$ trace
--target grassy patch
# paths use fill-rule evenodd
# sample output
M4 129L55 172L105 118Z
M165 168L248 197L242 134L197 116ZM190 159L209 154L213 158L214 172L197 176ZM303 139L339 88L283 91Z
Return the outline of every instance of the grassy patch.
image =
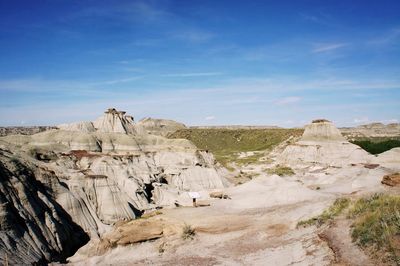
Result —
M338 198L340 199L336 199L332 206L331 206L320 215L307 220L302 221L298 222L297 226L299 227L303 226L304 227L308 226L315 225L319 226L326 223L326 222L331 221L337 216L341 214L345 208L346 209L349 205L351 201L347 198Z
M376 194L369 197L359 199L353 202L346 198L337 199L332 206L327 209L320 215L307 220L301 221L296 225L299 226L321 225L332 220L339 215L346 209L348 209L347 218L352 220L351 231L351 235L354 242L364 248L368 248L369 255L376 255L381 260L389 260L393 262L397 265L400 265L400 195L394 195Z
M295 174L295 173L292 168L285 166L278 165L273 168L267 169L267 173L271 175L275 174L279 176L290 176Z
M361 147L363 149L372 154L379 154L386 151L396 147L400 147L400 139L396 139L377 138L373 138L369 139L362 139L350 141L353 143Z
M242 152L270 150L271 149L291 136L301 136L303 129L183 129L175 132L167 137L172 138L182 138L190 140L200 149L211 151L215 156L216 160L225 166L231 162L237 162L242 164L255 162L263 155L257 154L244 158L238 158L238 153Z
M185 224L182 230L182 236L181 234L182 239L186 240L189 239L193 239L196 233L194 228L187 224Z
M388 251L392 260L400 266L400 196L377 194L368 198L360 199L354 203L349 212L349 218L356 219L352 226L352 237L355 242L364 247L369 246L376 250Z
M235 161L236 164L241 165L253 164L258 162L260 158L264 156L264 153L260 152L259 152L252 155L241 158L236 158Z

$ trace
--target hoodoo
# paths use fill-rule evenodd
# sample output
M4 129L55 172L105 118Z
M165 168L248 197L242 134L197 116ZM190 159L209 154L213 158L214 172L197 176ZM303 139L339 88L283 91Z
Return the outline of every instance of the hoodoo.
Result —
M313 120L311 124L305 126L305 130L299 141L294 144L287 146L279 158L280 162L290 165L294 167L306 164L320 164L328 166L339 166L348 165L352 163L366 163L372 161L372 156L358 146L351 143L346 140L332 122L324 119Z
M318 120L313 120L311 124L305 126L305 130L301 139L301 141L346 141L339 130L333 125L333 123L328 120L324 119L316 119Z
M125 111L118 111L114 108L109 108L103 115L93 122L94 126L99 132L112 133L117 133L134 134L135 132L133 121L133 116L127 116Z

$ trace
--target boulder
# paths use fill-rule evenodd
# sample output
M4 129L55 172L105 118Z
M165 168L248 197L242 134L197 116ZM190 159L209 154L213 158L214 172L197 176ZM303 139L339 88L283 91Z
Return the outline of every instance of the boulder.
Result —
M393 173L395 174L390 174L383 176L381 183L392 187L400 187L400 173Z
M106 234L97 245L96 250L97 255L103 254L110 249L119 246L124 246L156 239L163 237L164 233L164 229L165 225L162 221L158 219L149 218L147 219L143 219L135 220L115 226L117 227L114 230Z

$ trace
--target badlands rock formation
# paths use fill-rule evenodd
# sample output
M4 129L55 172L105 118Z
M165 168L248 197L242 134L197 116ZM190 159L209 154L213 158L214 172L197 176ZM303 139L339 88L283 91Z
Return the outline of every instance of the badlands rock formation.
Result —
M89 240L89 236L72 220L70 215L55 199L60 190L66 189L52 170L42 164L36 164L22 155L14 153L4 148L4 143L1 142L0 157L0 230L0 256L3 260L1 264L5 265L5 257L10 265L25 265L35 263L42 263L53 260L63 261L66 257L70 256L81 246Z
M119 221L137 218L147 211L161 207L173 207L177 205L192 205L187 191L197 191L205 197L210 189L222 189L229 184L217 173L213 156L207 152L198 150L192 143L186 140L172 140L137 130L132 117L114 109L110 109L94 122L83 122L59 126L59 128L28 136L16 135L7 136L0 139L0 150L4 155L0 158L2 174L7 180L1 184L2 211L0 217L2 231L0 257L4 258L6 253L10 262L27 264L42 261L63 260L87 241L89 236L93 239L99 237L108 232L113 224ZM10 150L18 152L15 156L19 162L13 164L13 155Z
M276 155L278 164L290 166L297 173L291 178L300 180L305 185L312 188L317 188L332 193L354 193L358 191L377 189L381 188L380 181L383 175L387 174L389 169L396 172L400 167L400 148L393 149L376 156L370 154L358 146L347 141L342 136L332 123L326 120L315 120L311 124L306 126L303 135L299 141L289 145L281 152Z
M356 127L350 128L342 128L340 129L342 133L346 135L348 138L361 137L399 137L400 135L400 123L393 123L385 125L381 123L370 123L372 124L361 125Z
M184 124L176 122L172 120L158 119L149 118L145 118L141 120L135 125L136 130L139 132L145 132L151 134L165 136L178 130L186 128Z
M126 223L116 227L97 241L92 241L79 250L69 261L80 264L123 265L131 264L146 265L381 265L370 260L364 251L352 242L350 224L337 223L332 230L325 231L332 225L328 223L320 227L314 226L305 227L297 226L299 221L305 221L322 213L339 197L353 198L397 188L381 185L382 175L400 171L400 165L393 156L398 153L395 149L387 152L385 156L373 156L345 140L331 122L318 120L306 127L303 137L298 142L285 141L275 148L274 152L267 154L265 159L246 166L257 174L250 182L233 187L213 190L213 195L221 195L216 198L206 199L210 206L199 208L180 208L164 209L151 218ZM291 165L294 175L283 174L279 176L267 171L277 165ZM195 235L191 241L181 239L185 223L195 230ZM144 239L153 239L136 245ZM140 233L135 233L139 228L143 228ZM230 197L224 200L223 195ZM381 159L381 164L376 162Z
M330 122L326 120L314 120L312 123L306 126L303 135L299 141L294 144L287 147L280 156L280 160L283 164L287 164L291 166L295 166L312 163L317 163L329 166L340 166L349 165L352 163L367 163L372 160L372 156L358 146L346 141L337 128Z
M29 135L34 134L48 130L54 129L57 127L47 126L30 126L26 127L0 127L0 137L2 136L19 134L24 135Z

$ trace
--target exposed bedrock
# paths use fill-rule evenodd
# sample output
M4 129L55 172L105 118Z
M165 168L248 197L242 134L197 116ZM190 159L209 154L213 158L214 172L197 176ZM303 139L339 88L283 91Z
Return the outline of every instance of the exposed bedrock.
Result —
M55 201L53 188L60 186L54 172L27 163L17 158L10 151L0 150L0 245L0 259L4 265L6 259L9 264L28 264L53 261L62 261L73 254L77 249L89 240L88 235L73 221L68 213Z
M198 150L190 141L181 139L167 139L155 128L160 125L165 125L163 121L145 120L139 128L134 122L133 118L120 111L111 108L102 116L94 122L83 122L60 125L58 129L51 130L27 136L17 135L10 135L0 139L1 201L1 258L6 259L11 263L24 264L51 261L61 261L72 254L90 238L98 238L109 232L114 224L122 220L127 221L140 217L144 212L158 208L191 205L192 201L187 192L196 191L208 197L208 190L224 188L230 184L218 174L213 154ZM171 122L168 129L182 126ZM157 130L157 136L150 133Z

